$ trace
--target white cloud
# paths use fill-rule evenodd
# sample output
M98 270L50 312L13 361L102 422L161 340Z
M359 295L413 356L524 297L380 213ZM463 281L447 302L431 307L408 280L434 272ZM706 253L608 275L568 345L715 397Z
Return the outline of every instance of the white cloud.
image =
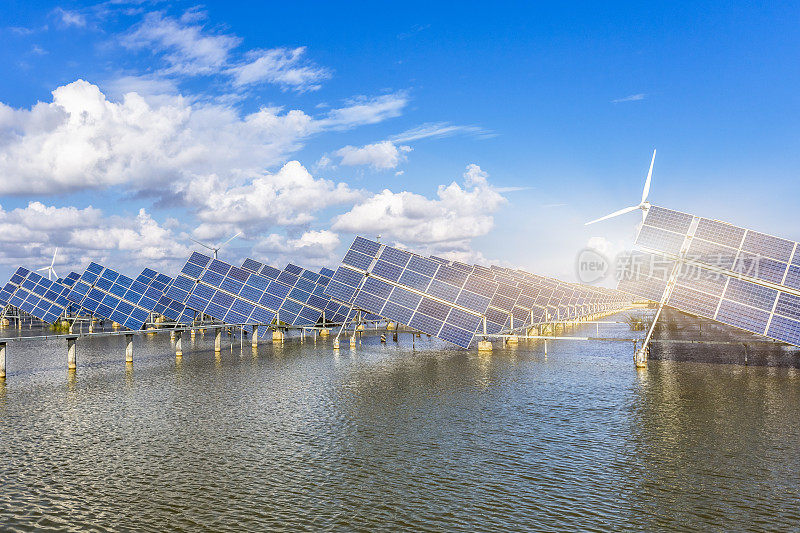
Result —
M335 218L332 229L354 233L373 234L379 233L400 243L413 244L429 252L444 250L468 251L470 242L473 238L487 234L494 227L493 215L507 200L488 183L487 174L476 165L469 165L464 174L464 186L454 182L446 186L440 184L435 200L406 190L396 193L386 189L370 197L353 207L350 211Z
M382 120L401 110L408 101L403 94L385 95L372 99L362 98L316 119L299 110L286 111L277 107L266 107L244 116L231 106L211 103L192 103L179 96L143 97L136 93L127 93L120 102L109 101L96 85L80 80L54 90L52 103L38 103L28 110L12 108L0 103L0 176L0 194L45 194L121 185L137 190L158 189L164 191L195 176L216 174L223 183L240 182L286 160L289 155L301 148L308 137L330 129L342 130Z
M612 100L612 103L620 103L645 100L646 95L643 93L637 93L639 94L634 94L620 98Z
M175 74L194 75L216 73L227 65L231 50L240 45L241 39L233 35L207 33L201 25L195 24L200 18L197 11L189 11L193 15L180 20L165 16L160 12L153 12L146 14L143 20L127 35L121 41L123 45L131 49L144 49L160 54L168 65L164 72Z
M276 48L268 50L251 50L246 55L246 61L226 71L232 76L234 85L239 87L263 82L267 82L279 85L285 89L290 88L300 92L317 90L322 86L318 83L329 78L331 74L329 70L309 63L303 64L302 57L305 52L306 47L298 47L293 49L283 48Z
M363 196L361 192L352 190L345 184L314 178L298 161L290 161L275 173L266 173L241 186L226 187L216 176L198 177L179 189L179 193L185 198L188 205L195 206L197 217L202 223L194 233L198 238L213 239L235 231L243 231L247 237L254 237L259 233L273 226L304 226L314 221L317 212L333 205L355 202Z
M252 252L255 257L270 264L283 268L287 263L292 262L306 268L317 268L325 266L330 268L341 260L336 251L341 241L337 234L328 230L306 231L296 239L277 234L271 234L259 240L254 246Z
M67 27L71 26L76 27L85 27L87 24L86 16L77 12L66 10L62 8L56 8L53 12L62 24Z
M136 270L148 265L170 272L178 268L191 250L178 242L179 238L171 224L161 225L142 208L135 217L116 215L107 216L100 210L90 206L85 208L48 206L38 202L30 202L27 206L6 212L0 206L0 243L0 262L7 264L23 264L29 268L49 264L55 247L59 248L56 264L56 271L63 276L71 269L82 272L89 260L110 261L116 268L127 268L127 273L138 274Z
M431 123L426 123L393 136L388 139L394 142L401 143L411 142L428 138L441 138L461 134L469 134L484 137L488 137L493 136L493 134L477 126L469 126L455 125L445 122L433 122Z
M411 147L403 145L397 146L390 141L384 141L376 143L370 144L361 147L357 147L348 145L336 151L335 154L341 158L340 163L345 166L368 165L376 169L383 170L396 168L400 162L405 159L405 154L411 151Z

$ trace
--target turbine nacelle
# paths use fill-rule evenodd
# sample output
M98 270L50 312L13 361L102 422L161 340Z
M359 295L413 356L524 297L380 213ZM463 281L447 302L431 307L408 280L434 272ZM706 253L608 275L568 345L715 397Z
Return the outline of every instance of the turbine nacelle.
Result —
M621 209L610 214L586 223L585 225L589 225L634 211L638 209L642 210L643 221L651 205L647 199L649 194L655 157L656 155L656 150L654 149L649 169L643 190L641 200L639 204Z
M234 239L242 234L241 230L227 240L221 243L219 243L215 246L210 246L204 243L194 239L190 237L190 240L212 251L214 259L217 259L217 255L219 250L230 242Z

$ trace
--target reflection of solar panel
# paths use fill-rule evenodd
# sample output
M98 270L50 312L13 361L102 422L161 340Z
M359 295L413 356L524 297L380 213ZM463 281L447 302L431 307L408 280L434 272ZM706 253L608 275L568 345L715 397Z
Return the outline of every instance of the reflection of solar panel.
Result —
M289 292L289 288L276 280L267 278L202 254L194 252L167 291L166 296L199 313L203 313L213 318L231 324L248 324L255 325L272 323L278 310ZM266 336L267 332L262 330L261 335Z
M0 294L0 298L5 299L10 289L14 289L8 298L8 304L18 308L37 318L49 323L54 323L64 312L69 303L66 294L70 289L66 285L46 279L35 272L31 272L23 268L19 268Z
M684 311L795 345L800 345L800 247L798 243L735 226L722 222L653 206L649 210L636 242L641 248L665 254L670 261L682 260L682 266L667 304ZM646 273L633 281L620 281L619 289L659 302L664 292L667 278ZM630 277L635 265L630 264L626 270ZM653 254L642 254L650 261Z
M23 267L19 267L12 276L9 281L0 291L0 305L5 308L9 303L10 298L28 274L30 271Z
M254 260L248 258L243 263L242 268L275 279L289 288L289 292L280 309L278 315L281 322L293 325L307 326L316 324L325 310L330 300L323 292L329 278L292 264L290 264L282 271L268 265L264 265Z
M498 288L498 284L490 279L472 272L468 265L456 264L451 266L357 236L324 292L331 297L466 348L470 343Z
M167 286L172 279L146 267L135 280L92 261L67 295L68 299L95 315L114 321L132 330L140 330L147 320L149 313L153 311Z

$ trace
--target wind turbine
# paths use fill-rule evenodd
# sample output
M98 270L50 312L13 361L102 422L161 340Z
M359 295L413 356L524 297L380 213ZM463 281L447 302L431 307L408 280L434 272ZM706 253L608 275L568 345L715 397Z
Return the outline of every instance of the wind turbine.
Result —
M586 226L630 212L641 209L642 211L643 222L647 212L651 205L647 200L650 188L654 162L656 154L656 150L654 149L652 158L642 194L641 202L637 205L624 208L595 220L585 223Z
M49 266L37 269L37 271L47 271L48 280L52 280L52 275L58 280L58 276L54 269L54 264L56 259L56 255L59 247L56 247L54 253L51 263Z
M242 234L241 230L227 240L221 243L219 243L215 246L211 246L189 237L192 241L212 251L213 253L213 258L217 260L218 251L234 239Z

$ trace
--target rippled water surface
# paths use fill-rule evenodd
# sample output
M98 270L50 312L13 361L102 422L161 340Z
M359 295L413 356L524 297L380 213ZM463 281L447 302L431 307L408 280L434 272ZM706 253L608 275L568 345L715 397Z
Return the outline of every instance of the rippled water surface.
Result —
M371 335L356 349L333 353L330 341L290 340L280 346L265 343L256 350L230 343L215 357L211 335L184 340L183 360L177 363L168 334L135 338L134 366L126 369L122 337L81 339L78 345L78 371L70 376L66 369L66 342L62 339L8 343L8 379L0 388L0 529L191 530L537 530L615 529L662 530L754 529L797 530L800 524L800 375L796 369L651 361L647 372L636 372L629 343L549 342L547 357L540 343L527 342L486 355L451 348L422 336L413 352L409 335L383 346ZM623 337L632 335L621 324L606 331Z

